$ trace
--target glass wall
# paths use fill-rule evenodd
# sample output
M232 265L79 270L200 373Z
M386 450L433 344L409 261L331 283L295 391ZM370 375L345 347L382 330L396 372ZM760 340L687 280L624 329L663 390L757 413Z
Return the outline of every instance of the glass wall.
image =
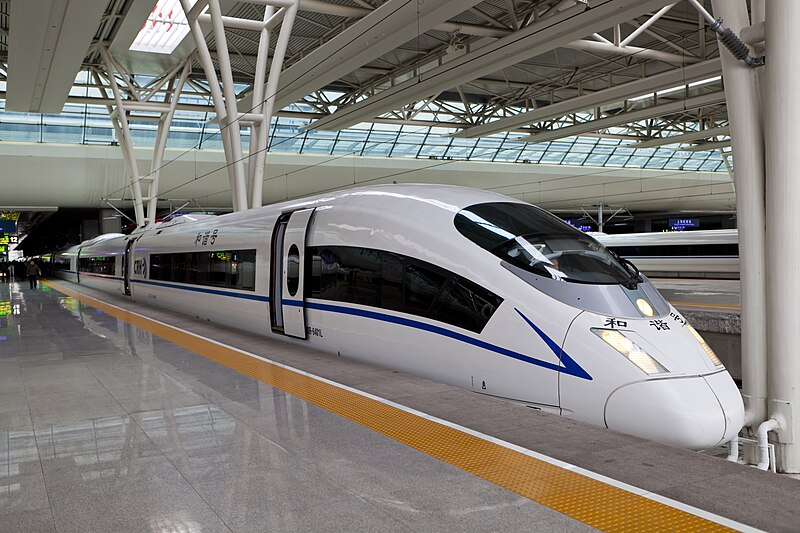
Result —
M681 151L676 145L639 149L632 148L630 140L589 137L574 137L541 143L528 143L515 140L521 134L505 132L478 139L455 138L450 136L455 130L449 128L377 123L363 123L341 131L303 130L312 120L303 118L277 117L273 119L273 134L270 140L270 151L277 152L339 156L345 155L450 160L472 160L496 162L699 171L726 171L723 161L718 151ZM42 142L110 145L118 143L106 106L67 103L60 115L9 112L5 110L5 101L0 99L0 141ZM168 148L223 150L218 124L212 122L214 113L184 111L178 110L168 138ZM135 146L152 147L155 141L157 125L154 121L131 121L131 128ZM70 94L77 97L111 97L90 86L88 73L81 72ZM184 92L180 102L208 106L209 102L200 93ZM303 105L291 105L286 111L310 112L311 107ZM248 149L249 137L243 128L244 152ZM0 81L0 90L5 90L5 83Z

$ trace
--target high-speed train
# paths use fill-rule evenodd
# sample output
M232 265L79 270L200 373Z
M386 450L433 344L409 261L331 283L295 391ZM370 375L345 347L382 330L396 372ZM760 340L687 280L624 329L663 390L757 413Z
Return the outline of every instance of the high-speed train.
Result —
M52 255L53 267L61 278L100 290L120 293L140 302L245 330L288 339L325 351L421 376L642 437L690 449L704 449L730 440L743 426L744 407L738 389L718 358L682 315L666 302L644 275L591 238L534 205L494 193L453 186L389 185L352 189L220 216L184 215L128 235L105 235Z
M738 230L734 229L719 230L617 234L592 234L598 241L619 255L633 262L641 271L653 276L676 277L739 278Z

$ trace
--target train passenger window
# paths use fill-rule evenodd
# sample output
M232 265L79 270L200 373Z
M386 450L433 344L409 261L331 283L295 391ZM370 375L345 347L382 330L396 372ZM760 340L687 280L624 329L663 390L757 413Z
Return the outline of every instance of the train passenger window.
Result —
M70 270L70 258L65 256L54 256L52 261L52 265L53 269L58 271L65 270Z
M171 264L171 254L153 254L150 258L150 278L159 280L164 279L170 279L172 267Z
M477 284L439 267L422 261L391 252L365 248L334 246L307 249L305 297L364 305L403 312L440 321L477 332L483 329L503 299Z
M404 311L414 314L419 314L424 316L429 313L434 302L446 280L444 276L430 269L414 264L410 264L406 266L404 281Z
M164 254L150 254L149 279L199 285L208 285L245 290L255 290L255 250L235 250L233 251L195 252Z
M229 276L231 260L231 252L209 252L209 274L208 281L209 285L226 286L230 284Z
M287 272L287 288L291 296L296 296L299 285L299 276L300 272L299 261L299 248L294 244L292 244L287 255L287 262L286 266Z
M474 283L454 276L448 284L433 311L432 316L438 319L463 328L475 331L480 331L488 321L502 301L498 296Z
M255 290L255 250L243 250L232 252L231 274L231 286L243 290Z
M401 311L403 308L403 289L404 269L403 258L396 254L387 252L381 252L381 289L380 300L382 308Z
M115 274L116 256L98 256L94 257L80 257L78 263L78 270L82 272L113 276Z
M377 250L351 247L338 247L334 248L324 248L313 254L317 259L311 259L319 265L319 272L315 278L311 276L311 290L309 294L313 297L372 306L380 306L381 296L381 258Z

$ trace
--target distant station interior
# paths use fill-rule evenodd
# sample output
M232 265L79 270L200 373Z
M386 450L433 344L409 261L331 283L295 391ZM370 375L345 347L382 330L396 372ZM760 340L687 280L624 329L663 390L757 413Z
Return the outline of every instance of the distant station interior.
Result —
M800 527L800 330L796 323L800 286L800 95L800 1L774 0L0 0L0 532L411 531L798 531Z

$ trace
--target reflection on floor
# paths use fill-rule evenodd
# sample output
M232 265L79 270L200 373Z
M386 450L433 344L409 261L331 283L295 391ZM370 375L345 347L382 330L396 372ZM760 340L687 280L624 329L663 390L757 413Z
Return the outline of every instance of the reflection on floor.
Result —
M45 287L32 291L18 284L0 283L0 531L125 531L358 531L467 530L583 531L591 529L560 514L204 358Z

